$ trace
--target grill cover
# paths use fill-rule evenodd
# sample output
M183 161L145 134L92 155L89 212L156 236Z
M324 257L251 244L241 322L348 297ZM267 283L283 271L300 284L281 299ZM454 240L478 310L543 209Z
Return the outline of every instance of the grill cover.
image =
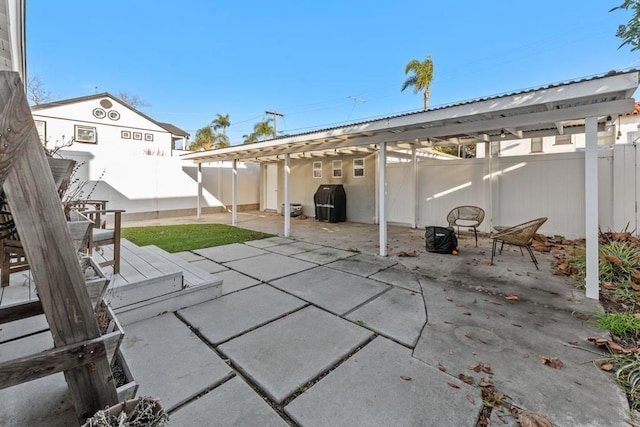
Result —
M457 240L454 229L451 227L448 228L435 226L427 226L425 232L425 242L426 250L430 252L449 254L451 254L453 250L457 250Z
M315 213L316 220L332 222L342 222L346 221L346 194L343 185L326 184L324 185L320 185L314 195Z

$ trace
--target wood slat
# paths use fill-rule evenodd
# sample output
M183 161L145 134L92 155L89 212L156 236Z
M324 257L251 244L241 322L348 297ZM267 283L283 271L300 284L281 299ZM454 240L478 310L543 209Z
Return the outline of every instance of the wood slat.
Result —
M42 314L44 313L41 302L38 300L22 303L17 303L0 308L0 324L2 324Z
M95 339L51 349L32 355L23 357L0 363L0 389L6 388L57 373L72 370L106 358L105 340L109 336L104 336ZM114 380L110 380L112 385Z

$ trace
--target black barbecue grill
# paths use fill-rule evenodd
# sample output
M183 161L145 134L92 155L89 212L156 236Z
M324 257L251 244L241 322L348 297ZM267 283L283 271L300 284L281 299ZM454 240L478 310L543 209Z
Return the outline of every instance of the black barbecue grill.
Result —
M343 185L337 184L327 184L323 185L320 185L314 195L315 213L316 220L335 223L336 222L342 222L346 221L346 194Z

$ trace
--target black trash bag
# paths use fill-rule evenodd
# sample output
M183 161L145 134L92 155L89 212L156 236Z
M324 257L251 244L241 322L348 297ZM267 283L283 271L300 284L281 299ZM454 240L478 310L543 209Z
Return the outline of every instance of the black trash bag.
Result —
M425 232L426 250L430 252L450 254L455 250L457 250L457 238L454 229L451 227L427 226Z

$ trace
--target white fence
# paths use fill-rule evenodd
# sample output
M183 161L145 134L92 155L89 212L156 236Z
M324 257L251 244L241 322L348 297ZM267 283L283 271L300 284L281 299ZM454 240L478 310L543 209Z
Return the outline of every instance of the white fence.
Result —
M191 161L182 160L176 157L160 156L102 156L93 158L91 154L77 151L65 151L60 154L66 158L72 158L82 163L74 177L82 181L89 181L83 188L85 199L96 181L98 183L90 198L109 200L108 208L125 209L127 216L165 216L194 213L197 205L197 166ZM230 163L222 162L216 162L202 166L203 197L201 203L204 212L230 209L232 197L232 168ZM238 204L257 208L259 201L259 166L251 163L239 163L238 168Z
M571 238L584 237L585 188L584 183L584 152L518 156L489 159L441 160L427 159L419 162L416 195L413 195L412 181L413 167L411 163L388 164L388 179L387 186L389 206L388 217L390 222L412 224L412 200L416 198L416 221L418 226L435 225L446 225L446 215L454 207L462 205L475 205L485 209L487 216L481 227L482 231L489 232L492 225L513 225L540 217L549 217L540 232L549 235L559 234ZM607 148L599 151L599 223L602 230L621 230L629 223L629 231L637 230L638 220L636 201L640 195L636 175L638 155L635 145L618 145L612 150Z

